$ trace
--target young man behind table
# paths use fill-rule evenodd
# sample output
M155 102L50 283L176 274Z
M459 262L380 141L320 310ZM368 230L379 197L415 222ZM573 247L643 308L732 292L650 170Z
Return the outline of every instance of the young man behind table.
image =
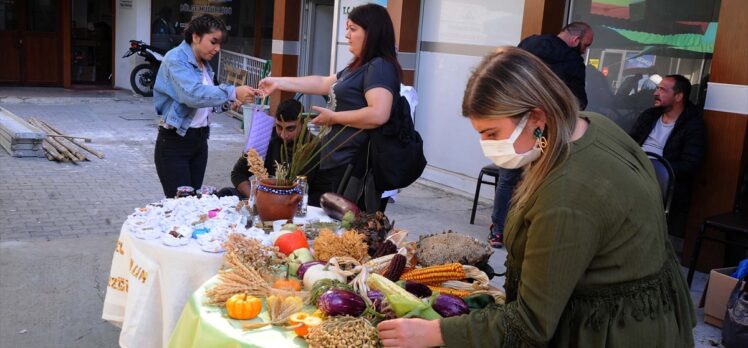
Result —
M300 135L303 124L300 117L304 110L302 105L298 100L288 99L279 104L275 117L275 129L271 137L264 163L269 175L275 175L275 162L281 162L281 155L284 145L290 161L292 161L294 143ZM250 179L253 174L249 169L246 154L242 154L235 164L231 172L231 180L234 187L225 187L218 192L218 196L237 195L241 200L249 197L251 188ZM320 161L318 153L301 173L306 173L308 184L313 180L317 169L316 164ZM319 205L319 195L310 193L309 205Z

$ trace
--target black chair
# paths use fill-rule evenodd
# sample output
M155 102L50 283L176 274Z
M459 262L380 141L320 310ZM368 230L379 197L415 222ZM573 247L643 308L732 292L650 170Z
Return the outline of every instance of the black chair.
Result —
M674 191L675 177L672 167L666 159L660 155L650 152L646 152L647 155L652 163L661 190L665 212L665 216L667 217L669 213Z
M474 224L475 215L479 196L481 187L482 184L486 184L493 185L494 189L498 184L499 178L499 172L500 168L494 164L490 164L483 167L480 172L477 182L475 194L473 202L470 220L470 224ZM484 180L483 177L484 175L493 177L493 182Z
M748 237L748 210L744 209L748 206L748 171L746 171L739 191L734 210L731 212L717 215L706 218L700 227L691 260L687 277L689 287L691 286L703 239L719 242L723 244L736 246L744 248L748 248L748 243L744 242ZM724 238L706 235L706 233L710 228L724 233Z

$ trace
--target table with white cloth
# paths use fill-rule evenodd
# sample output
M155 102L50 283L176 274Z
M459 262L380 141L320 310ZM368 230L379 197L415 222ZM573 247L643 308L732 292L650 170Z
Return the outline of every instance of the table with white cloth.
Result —
M185 305L193 293L218 272L223 262L223 252L206 252L204 246L198 243L196 239L188 237L190 242L182 246L168 246L161 238L145 239L133 232L133 223L127 222L134 218L132 214L123 225L114 252L103 310L102 318L122 328L119 340L120 346L142 348L167 346L170 336ZM319 207L308 207L306 218L295 218L294 223L302 223L314 219L329 221L329 219Z

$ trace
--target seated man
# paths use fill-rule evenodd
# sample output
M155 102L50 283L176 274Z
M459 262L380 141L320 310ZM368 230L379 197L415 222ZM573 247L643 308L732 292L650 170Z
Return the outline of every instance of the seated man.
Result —
M303 111L303 106L299 101L292 99L288 99L279 104L275 117L275 130L271 137L267 152L264 161L264 165L268 172L271 176L275 174L275 162L281 162L281 152L286 150L291 162L292 160L294 141L299 137L302 124L300 116ZM242 154L233 167L231 174L231 180L234 187L226 187L221 189L217 195L220 196L236 195L241 199L247 199L250 195L250 183L249 178L253 175L249 170L246 155ZM319 162L319 154L310 163L304 172L308 170ZM307 174L308 183L312 182L316 167ZM285 150L281 150L284 145Z
M701 112L689 99L691 87L690 81L681 75L667 75L658 85L654 93L654 107L648 109L641 113L629 134L641 146L644 151L659 154L669 162L675 174L675 187L668 222L669 233L678 237L683 237L685 224L690 203L690 191L691 183L704 156L705 150L705 128Z

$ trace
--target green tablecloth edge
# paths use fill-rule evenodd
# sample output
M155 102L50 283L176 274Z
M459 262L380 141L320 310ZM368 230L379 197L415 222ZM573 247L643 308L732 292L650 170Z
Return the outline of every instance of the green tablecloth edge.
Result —
M205 296L205 290L210 288L217 280L217 275L210 279L193 294L184 308L169 341L169 348L228 347L257 348L271 347L276 348L286 347L291 348L304 348L308 347L305 340L296 336L292 330L286 330L276 327L270 326L250 331L241 330L241 324L252 322L269 321L266 302L263 298L263 310L257 318L252 320L235 320L227 317L225 309L203 304L208 300ZM305 306L304 311L311 312L317 309L312 306Z

